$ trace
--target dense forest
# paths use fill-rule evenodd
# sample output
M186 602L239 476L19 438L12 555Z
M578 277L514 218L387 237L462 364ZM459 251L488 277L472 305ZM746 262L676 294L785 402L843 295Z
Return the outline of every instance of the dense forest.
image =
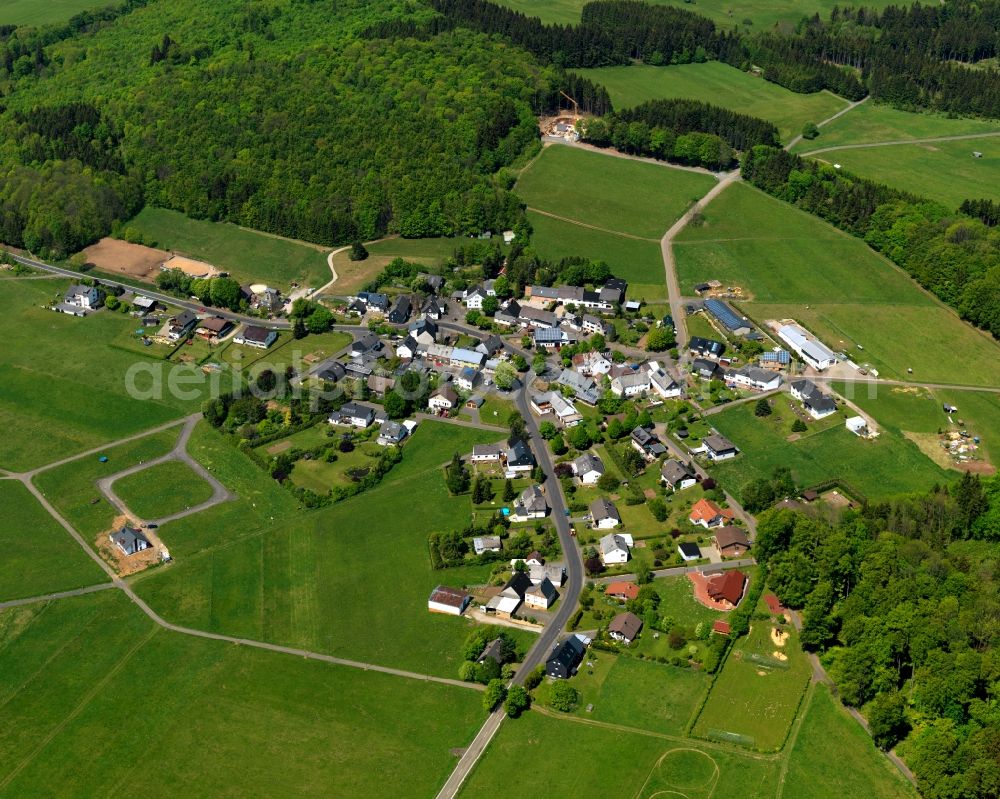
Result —
M1000 576L997 572L1000 534L1000 478L983 481L966 473L953 487L870 506L847 514L836 528L787 509L767 511L759 517L755 553L769 569L771 587L788 606L803 610L802 645L819 652L844 701L866 713L876 742L885 749L897 745L916 775L922 794L929 799L986 799L1000 794Z
M941 205L857 176L823 163L803 159L776 148L760 146L743 155L742 177L766 192L794 204L859 237L907 271L918 282L954 308L968 321L1000 338L1000 231L978 219L949 209Z

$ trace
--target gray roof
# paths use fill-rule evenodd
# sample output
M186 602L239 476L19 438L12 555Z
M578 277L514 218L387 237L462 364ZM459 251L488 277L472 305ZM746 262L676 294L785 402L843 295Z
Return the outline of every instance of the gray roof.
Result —
M613 519L620 523L621 518L614 503L605 497L600 497L591 503L589 507L592 519L597 522L604 519ZM602 549L604 540L602 539Z
M693 479L694 475L690 469L679 461L674 459L669 459L662 464L661 471L661 476L669 483L673 485L686 478Z
M539 595L544 597L550 601L554 599L558 596L558 592L552 582L546 577L541 581L525 591L526 595L528 593L535 595Z
M638 635L643 625L642 619L630 612L625 612L616 616L609 625L608 629L609 633L617 633L629 641L633 641Z
M547 512L548 506L545 497L539 486L533 485L525 489L520 495L515 503L515 507L521 508L528 512Z
M629 550L626 540L621 535L614 533L610 533L600 539L600 549L603 556L615 551L623 551L627 553Z
M580 456L572 462L573 468L577 474L583 474L592 471L596 471L603 476L605 469L602 461L597 455L587 452Z
M149 540L139 531L129 526L125 526L113 533L111 537L113 542L127 552L132 552L137 551L137 542L144 542L147 548L150 544Z
M703 444L711 450L715 452L734 450L738 449L730 440L719 434L713 433L703 439Z

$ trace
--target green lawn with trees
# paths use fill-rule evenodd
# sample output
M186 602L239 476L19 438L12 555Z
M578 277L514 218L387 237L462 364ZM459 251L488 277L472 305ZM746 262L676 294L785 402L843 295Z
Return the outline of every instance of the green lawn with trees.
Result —
M69 535L44 509L21 482L6 480L0 482L0 508L4 508L4 521L0 528L0 545L5 553L0 566L0 601L40 595L99 583L106 580L106 576Z
M113 483L113 490L132 512L142 519L151 520L168 516L204 502L211 498L213 492L212 487L186 464L179 461L168 461L125 477Z
M859 364L869 364L884 377L976 385L1000 385L1000 349L994 341L958 318L955 313L922 290L912 279L858 240L806 213L740 183L730 187L708 206L700 219L680 233L674 247L682 293L691 294L695 283L711 279L742 288L747 299L735 303L749 316L761 322L794 318L835 350L843 350ZM975 370L966 369L953 355L958 350L978 366Z
M106 311L82 319L50 311L42 305L61 298L70 282L58 280L5 281L0 303L0 334L4 342L4 355L0 370L0 422L6 431L4 445L0 452L0 467L15 470L36 467L164 423L197 409L201 399L200 392L194 401L176 398L167 389L166 373L168 366L162 361L108 345L122 330L135 328L135 319ZM145 392L151 385L150 377L141 370L164 370L163 395L152 399L133 399L128 395L126 380L131 368L140 370L134 385ZM195 382L202 382L205 378L199 372Z
M380 240L367 244L368 257L362 260L350 260L350 249L346 249L333 256L332 265L338 276L330 291L337 295L349 295L361 289L393 260L397 258L402 258L410 262L432 266L437 266L452 256L455 249L463 243L460 239L442 237L422 239L408 239L400 237L393 237Z
M711 176L660 165L613 157L606 154L554 144L549 146L523 170L516 185L516 192L531 208L629 236L658 240L689 206L707 192L715 182Z
M170 569L151 574L135 584L140 595L166 619L190 626L313 649L337 655L451 677L455 676L461 659L461 643L472 627L468 620L428 613L426 603L430 590L439 583L460 586L484 581L490 572L488 564L432 571L427 550L429 533L462 529L472 516L468 495L449 496L443 468L454 452L469 453L474 443L495 442L497 433L424 420L403 449L403 458L374 489L325 508L303 513L292 496L213 431L200 427L189 451L240 498L163 527L158 531L177 562Z
M684 64L661 67L642 65L608 67L580 70L581 74L606 87L617 110L637 105L649 100L665 98L693 98L710 102L715 105L771 121L778 127L782 140L788 141L800 133L806 123L822 121L847 106L846 101L827 91L805 94L796 93L720 62L708 62L697 64Z
M380 794L432 796L454 765L453 748L468 745L483 717L480 692L374 673L169 632L157 627L118 591L0 611L0 697L6 722L0 732L0 792L10 796L47 795L58 784L80 796L113 795L125 784L149 797L267 795L366 797ZM137 768L135 758L123 757L121 745L101 742L114 729L114 741L144 741L148 768Z
M205 261L228 273L243 284L264 283L288 292L292 283L315 288L327 283L332 276L327 265L328 248L278 237L230 224L190 218L181 213L162 208L147 207L122 226L121 237Z

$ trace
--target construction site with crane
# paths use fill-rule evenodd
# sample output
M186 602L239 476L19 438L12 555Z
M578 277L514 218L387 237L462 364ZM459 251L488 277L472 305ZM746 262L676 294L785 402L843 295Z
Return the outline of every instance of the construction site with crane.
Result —
M539 121L541 132L544 137L557 138L575 142L580 138L577 123L583 118L579 111L579 106L576 100L564 92L560 90L559 94L568 101L572 108L568 107L564 110L561 106L555 116L542 117Z

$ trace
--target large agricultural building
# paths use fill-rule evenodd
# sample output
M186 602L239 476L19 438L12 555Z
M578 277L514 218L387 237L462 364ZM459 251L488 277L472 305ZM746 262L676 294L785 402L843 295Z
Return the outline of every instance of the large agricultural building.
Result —
M800 357L809 365L820 371L835 365L838 360L836 355L827 347L803 328L795 324L788 324L778 328L777 335Z
M746 318L741 316L726 303L717 299L711 298L705 300L704 305L707 312L729 331L732 335L745 336L751 332L752 327Z

